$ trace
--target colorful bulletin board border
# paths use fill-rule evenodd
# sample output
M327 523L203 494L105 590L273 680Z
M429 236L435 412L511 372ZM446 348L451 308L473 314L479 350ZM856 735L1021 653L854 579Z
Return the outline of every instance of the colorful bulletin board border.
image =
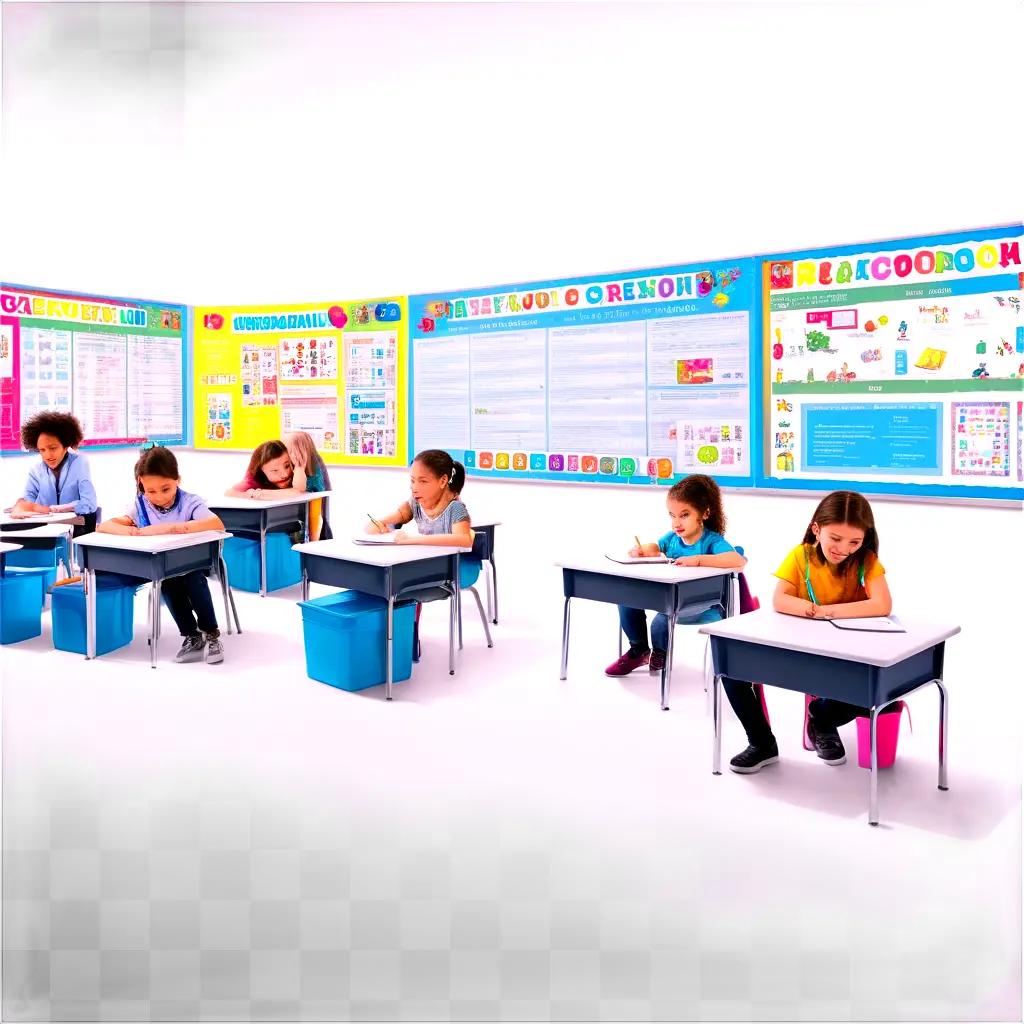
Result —
M993 311L1010 316L1024 291L1024 225L1017 223L995 227L784 252L761 257L761 402L764 426L758 488L811 492L841 489L924 498L1022 501L1024 488L1005 485L1015 475L1000 468L1015 447L1002 433L1006 417L994 418L990 450L997 460L973 459L983 470L957 468L955 438L949 469L934 469L935 451L950 451L941 433L955 420L941 412L943 402L959 409L954 396L994 407L1024 390L1024 320L970 349L972 371L950 371L954 353L912 341L913 327L896 318L865 319L859 307L914 300L938 322L947 316L957 297L978 297L978 302L994 302ZM902 473L891 465L859 466L853 480L838 473L827 478L783 475L794 467L795 435L779 426L806 427L805 409L827 410L827 405L803 406L803 398L810 403L833 402L836 409L896 409L901 401L922 420L917 426L903 415L895 422L861 423L866 412L832 428L892 433L909 462ZM785 368L793 339L772 332L772 312L810 311L804 331L808 350L831 345L830 338L858 337L859 358L842 362L823 379L781 380L793 373ZM871 360L889 360L893 356L892 380L873 380ZM933 482L908 482L899 476L937 475ZM924 423L934 419L939 436L927 438ZM931 380L911 380L914 367L933 375ZM871 461L871 439L857 453ZM825 432L822 450L827 452L833 439ZM786 407L786 420L780 420L777 408ZM976 316L973 306L963 318Z
M342 465L398 466L407 464L407 383L408 307L405 295L373 299L343 300L316 303L197 307L194 311L195 359L194 382L194 435L196 448L226 451L250 451L263 442L295 429L310 433L328 464Z
M668 486L692 472L708 472L729 488L754 485L760 449L758 318L760 279L755 258L741 258L410 296L410 448L443 447L466 465L468 474L479 478L637 486ZM743 315L734 321L743 335L721 363L722 350L689 338L669 357L670 375L653 382L647 340L643 349L643 408L627 410L645 421L642 445L551 445L553 399L550 331L567 328L583 331L646 322L690 319L724 313ZM434 346L457 345L456 339L512 332L515 344L545 328L544 439L538 411L532 414L533 430L519 430L519 435L543 443L469 444L472 419L488 412L468 397L477 385L456 355L450 373L442 357L428 356ZM658 401L705 401L690 439L673 436L672 451L652 452L652 391L660 391ZM736 457L736 451L746 451L747 471L721 473L723 460ZM513 369L522 365L511 350L506 378L515 389ZM441 421L449 392L452 396L451 431ZM493 380L483 386L500 390L501 366L488 370ZM694 464L682 468L676 455L685 448ZM424 409L427 390L438 396L433 407ZM715 456L719 466L701 461ZM733 407L722 404L727 393Z
M148 440L172 447L188 444L191 319L188 305L149 299L108 296L0 282L0 450L7 456L25 453L20 444L20 426L24 419L43 408L76 413L87 431L82 448L103 449L129 447ZM23 373L34 331L73 333L87 341L88 334L153 339L156 345L136 345L135 353L125 354L124 429L115 436L89 436L89 415L80 406L89 405L88 380L73 381L73 342L68 337L38 356L29 371L35 378L46 372L53 384L27 379ZM149 378L163 382L163 392L158 399L159 413L139 407L140 395L153 393L142 386ZM96 361L77 355L86 375L94 368L96 384L110 384L101 362L103 353L94 353ZM128 365L130 358L139 361L134 397L130 384ZM151 425L155 418L163 427L130 430L144 415ZM177 340L179 352L161 350L159 339ZM116 395L107 394L107 408L117 408ZM73 398L81 399L77 408Z

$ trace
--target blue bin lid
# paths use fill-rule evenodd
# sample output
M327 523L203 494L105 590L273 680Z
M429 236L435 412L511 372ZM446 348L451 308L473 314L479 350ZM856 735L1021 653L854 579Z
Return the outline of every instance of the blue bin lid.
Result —
M349 590L298 603L304 614L308 611L321 612L347 617L386 610L387 603L384 599L357 591Z

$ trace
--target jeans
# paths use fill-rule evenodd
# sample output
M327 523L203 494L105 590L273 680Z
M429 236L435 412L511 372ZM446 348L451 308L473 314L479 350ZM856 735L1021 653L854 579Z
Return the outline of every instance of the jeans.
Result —
M182 636L193 636L201 631L205 633L219 633L218 625L208 582L204 571L196 570L186 575L167 579L162 582L162 592L163 598Z
M650 649L648 645L646 611L619 605L620 626L629 641L631 650L644 653ZM669 622L667 614L657 613L651 624L651 644L655 650L667 651ZM681 614L677 617L677 623L690 625L718 621L723 618L721 606L716 606L697 613Z

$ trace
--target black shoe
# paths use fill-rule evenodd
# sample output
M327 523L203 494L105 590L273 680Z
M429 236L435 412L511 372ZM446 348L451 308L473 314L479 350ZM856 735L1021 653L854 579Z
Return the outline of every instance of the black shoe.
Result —
M206 641L202 634L196 634L184 638L181 647L177 653L174 660L178 663L194 662L203 660Z
M760 746L750 745L742 752L730 760L730 769L736 773L745 774L758 773L763 767L779 762L777 743L773 739L770 743Z
M840 737L835 729L827 730L815 725L813 717L808 714L807 727L807 735L819 758L831 766L840 766L846 762L846 755L844 746Z

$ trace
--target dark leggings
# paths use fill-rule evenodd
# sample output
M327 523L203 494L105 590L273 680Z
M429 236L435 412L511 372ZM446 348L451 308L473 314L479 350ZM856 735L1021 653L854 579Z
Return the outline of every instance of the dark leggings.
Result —
M757 747L773 744L775 740L759 700L752 684L723 677L722 681L728 700L746 732L749 743ZM831 731L860 717L869 717L870 709L829 699L816 698L809 704L809 712L816 725L826 731ZM900 705L894 704L884 709L883 714L898 711Z
M182 636L193 636L201 631L205 633L218 633L218 625L208 582L204 572L197 570L182 576L165 579L162 584L162 593L164 601L172 616Z

